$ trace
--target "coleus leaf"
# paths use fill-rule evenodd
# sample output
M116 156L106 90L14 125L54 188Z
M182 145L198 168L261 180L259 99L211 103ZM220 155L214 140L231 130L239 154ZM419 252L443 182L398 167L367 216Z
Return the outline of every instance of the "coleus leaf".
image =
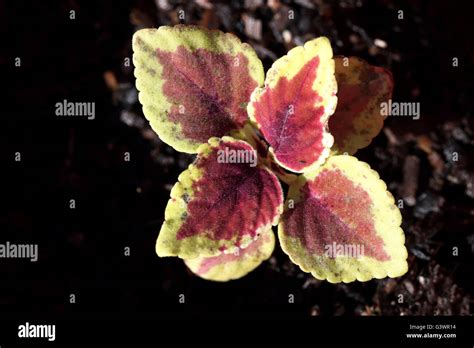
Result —
M159 256L176 256L186 259L201 257L217 256L221 253L232 253L240 248L244 248L257 239L260 234L276 224L283 209L283 196L281 186L277 178L271 171L252 162L251 156L255 156L255 150L246 142L228 137L210 139L208 144L199 146L197 159L179 176L178 181L171 191L171 197L166 208L165 217L157 242L156 251Z
M283 214L279 224L279 237L282 248L301 269L319 279L326 279L331 282L367 281L373 278L398 277L407 271L407 253L404 243L404 235L401 227L401 214L395 205L393 196L388 192L385 184L373 170L366 163L358 161L355 157L343 155L330 157L324 165L313 172L302 175L291 185Z
M246 107L253 89L263 84L264 75L262 63L250 45L243 43L235 36L228 33L191 26L178 25L173 27L164 26L157 29L142 29L133 35L133 60L135 67L136 84L144 114L152 127L162 140L180 152L196 153L199 146L214 136L219 137L229 134L231 130L241 128L247 119Z
M329 129L334 138L334 145L332 149L335 153L342 154L346 152L352 155L359 149L366 147L381 130L386 116L381 115L381 103L386 102L391 98L393 89L393 79L390 71L380 67L372 66L357 57L335 57L335 72L338 85L338 103L336 111L329 121Z
M332 50L328 39L323 37L308 42L303 46L296 47L289 51L287 55L277 60L268 71L264 88L257 88L252 94L248 109L250 119L256 124L267 141L271 146L270 151L278 164L287 169L294 172L305 172L320 166L329 154L329 149L333 143L333 138L327 131L327 124L329 116L333 114L337 101L336 93L337 86L334 74L334 62L332 58Z
M238 279L244 276L258 267L261 263L269 258L274 250L275 242L274 234L271 228L267 231L263 232L261 236L254 242L244 249L239 249L237 254L223 254L212 257L204 257L185 260L185 263L191 271L200 277L208 280L219 281L226 281Z

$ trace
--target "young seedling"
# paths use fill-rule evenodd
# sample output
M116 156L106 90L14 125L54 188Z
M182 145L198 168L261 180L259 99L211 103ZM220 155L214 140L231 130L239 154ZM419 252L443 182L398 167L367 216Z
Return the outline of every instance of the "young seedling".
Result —
M271 256L276 240L271 226L278 225L278 238L283 251L304 271L333 283L401 276L407 271L407 255L401 223L401 215L386 185L368 165L352 156L358 149L366 147L382 128L384 118L380 112L380 104L391 98L393 82L390 73L356 58L334 57L328 38L320 37L293 49L275 62L264 78L263 66L253 49L233 35L192 26L179 26L140 30L134 34L133 43L136 83L144 114L160 138L178 151L197 154L196 160L179 177L172 190L156 245L158 256L179 256L196 275L209 280L224 281L241 278ZM280 180L289 186L285 204Z

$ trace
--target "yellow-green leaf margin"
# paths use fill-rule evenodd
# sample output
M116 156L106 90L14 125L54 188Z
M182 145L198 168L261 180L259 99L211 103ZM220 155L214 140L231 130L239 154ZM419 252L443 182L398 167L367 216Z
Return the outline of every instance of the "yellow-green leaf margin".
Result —
M238 279L243 277L258 267L261 263L269 258L274 250L275 242L275 237L272 228L265 232L253 243L244 249L239 249L236 254L222 254L214 257L189 259L184 261L188 268L194 273L203 279L222 282Z

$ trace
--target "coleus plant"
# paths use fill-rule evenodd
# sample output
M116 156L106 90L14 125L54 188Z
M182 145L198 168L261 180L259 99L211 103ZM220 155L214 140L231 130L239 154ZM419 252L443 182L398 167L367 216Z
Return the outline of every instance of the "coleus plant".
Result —
M136 84L144 114L161 139L178 151L197 154L197 158L179 177L172 190L156 245L157 256L175 256L182 258L191 271L205 279L223 281L241 278L271 256L275 246L275 236L271 226L278 225L278 237L282 250L304 271L333 283L359 281L403 275L407 270L407 255L401 223L401 215L386 185L368 165L352 156L357 150L367 146L382 128L384 118L380 112L380 103L391 98L393 83L390 72L370 65L357 58L334 57L329 39L321 37L294 48L274 63L265 76L262 63L250 45L243 43L234 35L193 26L179 26L140 30L134 34L133 43ZM281 181L288 192L285 203ZM364 252L354 254L355 247Z

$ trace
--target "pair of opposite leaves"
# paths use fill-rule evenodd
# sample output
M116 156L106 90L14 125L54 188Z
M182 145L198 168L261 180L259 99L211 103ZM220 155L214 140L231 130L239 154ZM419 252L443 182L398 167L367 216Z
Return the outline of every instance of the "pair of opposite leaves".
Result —
M141 30L134 34L133 43L136 83L144 113L161 139L179 151L197 154L197 159L181 174L172 190L156 247L158 256L179 256L194 273L206 279L221 281L240 278L255 268L273 252L275 241L272 225L278 224L278 236L282 248L301 269L317 278L336 282L400 276L407 271L407 253L401 228L401 216L385 184L367 164L351 156L359 149L367 146L384 125L379 103L390 99L393 85L390 73L355 58L333 58L330 43L326 38L318 38L292 50L274 63L264 79L263 66L253 49L233 35L191 26L177 26ZM246 163L222 163L221 153L247 154L258 152L257 166ZM278 177L289 184L288 196L284 205L282 189ZM298 177L287 172L303 173Z

